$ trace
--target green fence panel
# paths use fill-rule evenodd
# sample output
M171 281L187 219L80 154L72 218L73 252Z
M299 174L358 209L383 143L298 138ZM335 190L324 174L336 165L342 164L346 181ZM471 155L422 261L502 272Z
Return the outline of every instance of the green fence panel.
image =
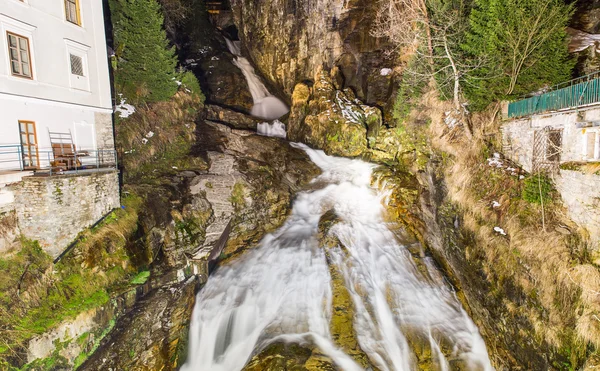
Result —
M539 95L509 103L508 114L508 118L515 118L552 111L579 107L600 102L600 77L592 79L558 89Z

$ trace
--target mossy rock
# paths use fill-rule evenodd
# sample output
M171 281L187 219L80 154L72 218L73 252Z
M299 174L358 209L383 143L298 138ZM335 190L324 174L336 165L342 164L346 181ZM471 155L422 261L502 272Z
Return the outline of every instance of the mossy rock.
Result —
M391 192L387 206L388 215L391 220L400 224L418 240L424 244L424 236L425 226L420 216L420 207L419 202L420 186L415 176L402 167L398 166L381 166L374 171L373 180L385 185Z
M290 344L278 342L268 346L250 360L243 370L246 371L305 371L308 369L304 366L312 354L312 349L296 344Z
M311 90L307 85L303 83L300 83L295 86L292 96L292 105L294 106L298 106L307 104L309 100L311 92Z

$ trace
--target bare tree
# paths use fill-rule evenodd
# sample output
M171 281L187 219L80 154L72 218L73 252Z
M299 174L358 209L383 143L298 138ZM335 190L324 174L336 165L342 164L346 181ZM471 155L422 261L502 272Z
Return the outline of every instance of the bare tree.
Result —
M454 108L458 111L462 111L461 96L461 85L470 72L482 66L483 60L475 60L465 57L461 50L460 43L466 31L467 22L460 8L444 8L439 1L431 0L380 0L380 6L372 33L375 36L389 39L397 47L396 52L409 53L418 61L414 65L421 66L426 63L429 67L423 70L407 69L406 72L418 75L424 79L430 80L434 77L442 93L450 87Z

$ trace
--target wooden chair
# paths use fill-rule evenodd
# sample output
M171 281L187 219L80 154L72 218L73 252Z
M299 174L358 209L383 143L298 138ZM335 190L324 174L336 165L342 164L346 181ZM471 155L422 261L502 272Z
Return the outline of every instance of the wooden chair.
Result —
M88 156L90 155L87 151L79 152L76 151L76 147L74 144L62 143L52 143L52 148L54 159L52 166L53 167L64 170L79 168L82 166L81 157Z

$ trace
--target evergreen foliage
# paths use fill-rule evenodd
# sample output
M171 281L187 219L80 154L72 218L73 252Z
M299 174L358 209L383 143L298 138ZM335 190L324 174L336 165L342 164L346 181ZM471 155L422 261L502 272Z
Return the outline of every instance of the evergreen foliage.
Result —
M178 90L175 82L177 61L174 48L170 46L163 27L164 20L159 3L155 0L110 0L111 11L114 27L115 50L117 59L115 74L116 89L132 102L153 102L167 100Z
M483 109L491 102L521 95L568 80L575 62L568 55L566 27L573 13L573 6L565 4L564 0L473 0L474 7L470 15L470 30L463 46L465 51L473 55L485 56L486 64L478 70L476 75L468 79L464 89L473 109Z

